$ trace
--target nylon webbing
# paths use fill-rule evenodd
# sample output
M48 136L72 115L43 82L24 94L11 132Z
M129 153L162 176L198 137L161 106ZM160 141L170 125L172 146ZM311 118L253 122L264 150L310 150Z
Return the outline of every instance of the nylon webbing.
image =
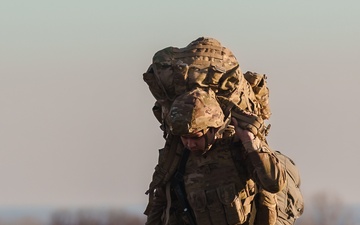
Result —
M184 48L174 48L173 51L176 52L182 52L187 51L193 49L215 49L213 50L223 51L225 48L221 46L209 45L190 45Z
M222 60L223 59L223 55L215 52L181 52L174 55L174 59L183 58L198 56L209 57L218 59Z
M182 146L180 143L180 137L177 136L172 139L170 149L169 148L170 153L174 152L173 157L170 159L166 160L166 165L167 173L164 178L163 180L163 184L165 184L169 181L176 170L179 161L182 160L183 150Z
M147 190L145 194L147 194L152 193L155 188L161 185L165 184L169 181L176 170L179 164L178 164L181 159L183 149L182 148L180 144L180 137L176 137L174 135L172 141L171 139L171 144L168 150L168 154L172 154L167 156L169 157L163 164L159 165L161 164L156 165L154 174L153 175L153 179L149 186L149 190Z
M185 171L185 167L190 153L190 150L186 149L185 149L183 153L183 155L180 162L178 169L175 175L175 179L182 182L183 180L183 176Z

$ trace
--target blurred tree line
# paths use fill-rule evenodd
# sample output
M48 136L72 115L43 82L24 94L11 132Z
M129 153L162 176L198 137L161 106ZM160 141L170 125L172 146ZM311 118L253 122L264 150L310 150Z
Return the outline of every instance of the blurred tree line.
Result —
M100 210L83 210L72 211L70 210L58 210L52 213L48 222L42 221L36 218L28 217L20 218L15 220L9 221L2 220L0 215L0 225L145 225L145 216L139 215L117 210L112 210L106 211Z
M99 212L88 210L90 211L79 211L75 214L70 212L64 211L59 211L55 212L52 216L50 225L143 225L145 222L145 216L136 215L125 212L117 211Z
M356 213L355 208L345 205L341 199L335 194L326 192L322 192L314 195L310 198L311 202L305 202L305 207L304 214L297 220L295 225L360 225L359 217L356 217Z
M34 218L21 218L16 221L10 222L0 220L0 225L145 225L145 215L133 214L117 210L109 211L85 210L80 210L76 211L58 210L51 215L49 223L45 223L37 220ZM337 195L323 192L325 193L319 193L311 197L311 202L305 202L305 210L303 215L296 221L295 225L360 225L359 217L356 217L356 211L352 208L343 204L341 200Z

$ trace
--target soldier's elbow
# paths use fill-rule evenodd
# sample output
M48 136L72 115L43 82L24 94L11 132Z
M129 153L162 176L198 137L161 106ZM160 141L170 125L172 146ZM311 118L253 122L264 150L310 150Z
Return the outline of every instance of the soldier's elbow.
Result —
M284 188L285 184L284 179L267 179L262 182L262 188L271 193L276 193L280 191Z

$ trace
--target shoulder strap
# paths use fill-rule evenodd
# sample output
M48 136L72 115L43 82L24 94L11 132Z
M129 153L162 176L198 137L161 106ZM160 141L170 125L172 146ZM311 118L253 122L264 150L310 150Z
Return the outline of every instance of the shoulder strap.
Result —
M169 135L166 141L166 143L162 153L159 155L159 159L158 163L155 168L153 175L152 180L149 186L149 190L146 191L146 194L153 192L154 189L159 186L164 185L169 181L176 171L178 167L184 153L184 149L181 143L180 137L171 135Z
M187 198L183 180L183 176L185 171L186 164L189 157L190 151L187 149L185 149L178 168L173 178L172 179L171 185L174 192L182 208L182 210L188 221L190 225L196 225L195 218L193 213L187 200Z
M183 181L183 177L185 170L186 164L189 157L190 151L187 149L185 149L183 153L183 155L180 162L177 172L175 174L174 178L177 179L177 180L182 182Z

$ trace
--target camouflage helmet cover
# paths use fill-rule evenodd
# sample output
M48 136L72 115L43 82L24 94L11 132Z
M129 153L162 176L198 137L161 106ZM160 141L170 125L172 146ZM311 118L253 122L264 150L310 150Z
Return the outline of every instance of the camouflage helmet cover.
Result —
M216 99L215 94L211 89L206 91L197 87L196 89L185 93L176 98L171 106L170 111L167 117L167 122L170 128L170 131L175 135L183 135L190 134L205 130L210 127L218 128L222 126L224 122L224 115L220 106Z

